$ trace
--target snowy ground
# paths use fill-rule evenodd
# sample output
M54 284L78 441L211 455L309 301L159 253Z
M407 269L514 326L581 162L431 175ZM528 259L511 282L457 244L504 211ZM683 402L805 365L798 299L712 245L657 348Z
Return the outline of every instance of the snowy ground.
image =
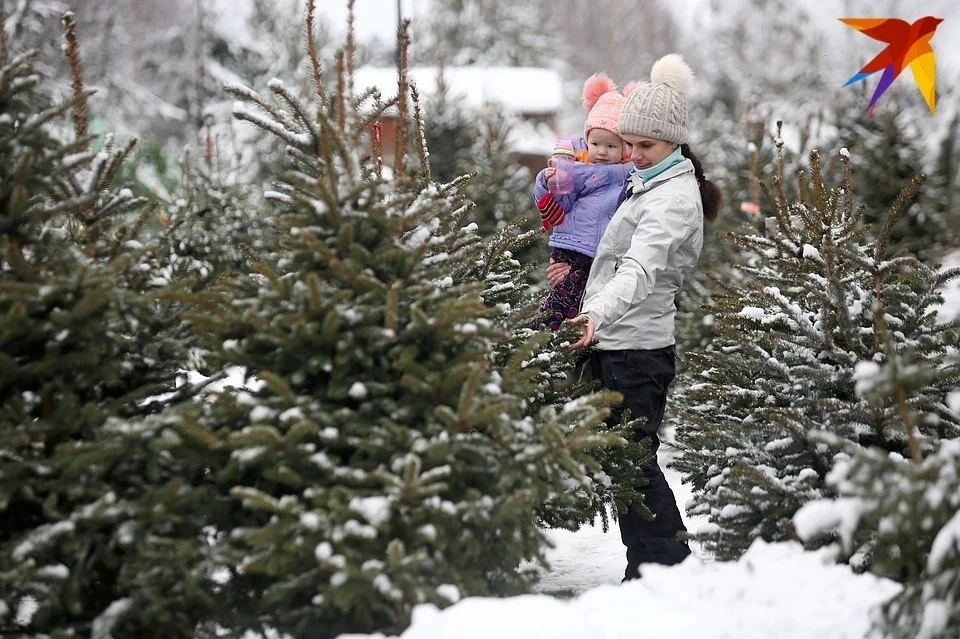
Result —
M543 575L535 591L563 596L576 595L601 585L619 585L626 564L625 549L620 540L619 529L616 522L611 520L609 530L605 533L597 521L595 526L583 527L578 531L552 530L547 533L555 547L546 554L551 566L551 571ZM689 486L682 484L680 476L666 466L675 453L669 445L663 444L658 451L658 458L679 505L681 513L688 530L694 532L701 521L692 520L686 515L684 506L691 496ZM708 560L696 546L692 546L694 556L702 563Z
M693 559L671 567L649 566L642 579L622 585L601 585L569 600L543 595L529 595L505 599L468 598L442 611L430 604L415 608L411 627L400 636L404 639L529 639L543 636L552 639L630 639L647 636L662 639L869 639L871 608L898 591L898 584L869 575L853 575L849 568L835 564L822 553L805 552L794 543L766 544L760 542L753 545L739 562L702 565ZM383 635L342 635L340 639L367 637L383 639Z
M577 532L551 531L549 535L555 546L548 554L552 570L544 574L535 594L503 599L472 597L441 610L431 604L416 607L411 625L400 639L530 639L537 636L553 639L624 639L648 636L665 639L808 639L826 637L833 639L871 639L871 615L876 606L899 592L899 584L870 575L855 575L847 566L837 565L825 552L805 552L799 544L756 542L738 562L712 562L697 549L683 563L671 567L644 565L641 580L620 584L625 558L616 523L605 534L599 526L585 527ZM666 469L665 473L682 507L691 495L674 470ZM659 460L664 468L674 453L666 444L659 450ZM340 639L387 639L383 634L367 635L341 635ZM684 518L689 530L695 531L700 520Z

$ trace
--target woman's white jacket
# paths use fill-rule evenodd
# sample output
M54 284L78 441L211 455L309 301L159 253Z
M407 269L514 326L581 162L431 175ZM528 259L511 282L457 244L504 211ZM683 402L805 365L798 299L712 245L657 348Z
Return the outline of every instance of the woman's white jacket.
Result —
M620 205L601 239L587 282L582 310L594 323L598 349L605 350L654 349L675 344L675 298L686 277L696 266L703 245L703 207L692 163L685 159L645 183L636 175L630 176L634 193Z

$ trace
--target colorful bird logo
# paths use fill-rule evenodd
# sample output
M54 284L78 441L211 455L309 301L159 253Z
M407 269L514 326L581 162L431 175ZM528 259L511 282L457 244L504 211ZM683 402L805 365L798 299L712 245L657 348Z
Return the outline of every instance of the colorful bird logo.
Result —
M935 57L930 41L942 19L928 16L909 24L905 20L890 18L840 18L841 21L870 37L889 45L846 82L844 87L859 81L878 71L884 71L867 108L869 112L879 98L906 67L910 66L915 82L931 111L935 114Z

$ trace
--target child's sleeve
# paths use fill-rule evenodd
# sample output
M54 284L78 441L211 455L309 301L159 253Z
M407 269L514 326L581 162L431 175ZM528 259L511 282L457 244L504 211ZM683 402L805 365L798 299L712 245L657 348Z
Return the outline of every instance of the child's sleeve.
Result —
M554 198L545 185L544 169L539 172L535 180L534 191L534 201L540 213L542 226L545 230L549 230L563 222L565 215L564 209L561 206Z

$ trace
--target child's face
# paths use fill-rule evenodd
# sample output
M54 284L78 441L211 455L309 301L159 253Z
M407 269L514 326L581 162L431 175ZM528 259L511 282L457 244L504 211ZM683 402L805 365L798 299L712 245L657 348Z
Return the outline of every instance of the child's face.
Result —
M620 163L623 156L623 145L620 137L613 133L603 129L596 128L589 131L587 139L588 153L591 162L599 164L611 164Z

